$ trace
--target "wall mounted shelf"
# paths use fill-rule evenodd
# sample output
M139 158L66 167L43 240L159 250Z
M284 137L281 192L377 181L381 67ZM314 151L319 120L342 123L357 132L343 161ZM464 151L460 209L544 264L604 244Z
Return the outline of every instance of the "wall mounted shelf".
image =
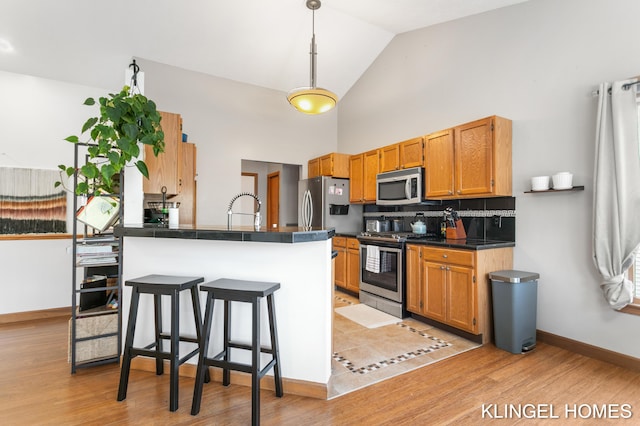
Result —
M580 191L584 190L584 186L573 186L572 188L564 189L552 189L535 191L531 190L527 191L524 191L524 193L555 193L559 192L576 191Z

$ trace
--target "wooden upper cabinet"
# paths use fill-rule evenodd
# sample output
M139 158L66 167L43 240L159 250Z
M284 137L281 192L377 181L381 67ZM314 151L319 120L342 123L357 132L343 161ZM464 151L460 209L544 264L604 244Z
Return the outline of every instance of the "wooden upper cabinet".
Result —
M381 173L400 169L400 145L396 143L397 144L390 145L380 148L380 163L379 170Z
M149 179L143 178L143 189L144 193L153 193L158 194L162 192L162 187L166 187L167 193L172 195L179 194L181 189L182 147L182 120L179 114L160 112L162 118L160 123L164 134L165 150L156 157L154 156L152 147L149 145L144 145L145 153L144 160L149 171Z
M418 137L399 143L399 160L400 168L405 169L415 167L424 167L424 137Z
M308 161L308 177L309 179L314 178L320 176L320 158L316 158Z
M364 158L363 154L359 154L350 156L350 203L364 203Z
M182 180L181 191L177 198L180 202L179 211L179 224L196 225L196 175L197 177L196 166L197 152L196 145L192 143L183 143L182 168Z
M425 137L425 198L437 198L450 196L454 196L454 151L453 128L443 131L431 134Z
M375 203L377 195L377 185L376 178L379 171L379 150L374 150L363 153L363 164L364 162L363 171L363 194L365 203Z
M437 199L506 196L512 196L512 125L510 120L501 117L493 116L425 136L425 197Z
M350 154L332 153L320 157L309 160L308 165L308 178L311 178L319 176L330 176L338 178L349 178L349 164Z
M359 204L366 203L375 203L376 199L376 177L379 171L379 151L378 149L350 156L350 202Z
M512 124L510 120L494 116L462 125L454 128L455 152L455 162L456 166L455 179L456 193L457 197L472 196L512 196Z
M418 137L390 145L380 148L380 168L379 172L385 172L415 167L424 167L424 158L423 137Z

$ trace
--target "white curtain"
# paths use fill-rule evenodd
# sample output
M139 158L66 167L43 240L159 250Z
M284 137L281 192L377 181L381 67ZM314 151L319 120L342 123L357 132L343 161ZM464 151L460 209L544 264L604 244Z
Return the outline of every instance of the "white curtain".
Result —
M625 273L632 264L637 249L640 243L640 155L638 123L638 112L635 80L600 84L599 97L594 178L593 233L593 254L595 264L603 279L600 285L605 298L613 309L620 309L633 300L633 283L628 280Z

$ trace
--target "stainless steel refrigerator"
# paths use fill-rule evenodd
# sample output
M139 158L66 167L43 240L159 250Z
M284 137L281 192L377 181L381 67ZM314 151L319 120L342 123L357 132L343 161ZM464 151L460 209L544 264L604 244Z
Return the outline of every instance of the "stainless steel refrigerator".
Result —
M298 188L298 226L309 228L335 228L336 233L359 233L362 229L362 205L349 204L349 180L322 176L299 181Z

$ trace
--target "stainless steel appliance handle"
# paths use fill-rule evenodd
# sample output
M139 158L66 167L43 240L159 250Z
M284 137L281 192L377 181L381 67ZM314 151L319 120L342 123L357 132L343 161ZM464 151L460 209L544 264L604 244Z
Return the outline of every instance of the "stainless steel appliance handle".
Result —
M313 213L312 200L310 190L306 190L303 195L302 210L302 225L306 228L310 228L312 223Z
M405 195L406 199L411 199L411 192L410 194L411 188L411 178L410 177L406 179L405 186Z
M310 191L308 189L308 207L309 211L308 216L308 227L310 228L312 227L313 217L313 201L312 196Z

